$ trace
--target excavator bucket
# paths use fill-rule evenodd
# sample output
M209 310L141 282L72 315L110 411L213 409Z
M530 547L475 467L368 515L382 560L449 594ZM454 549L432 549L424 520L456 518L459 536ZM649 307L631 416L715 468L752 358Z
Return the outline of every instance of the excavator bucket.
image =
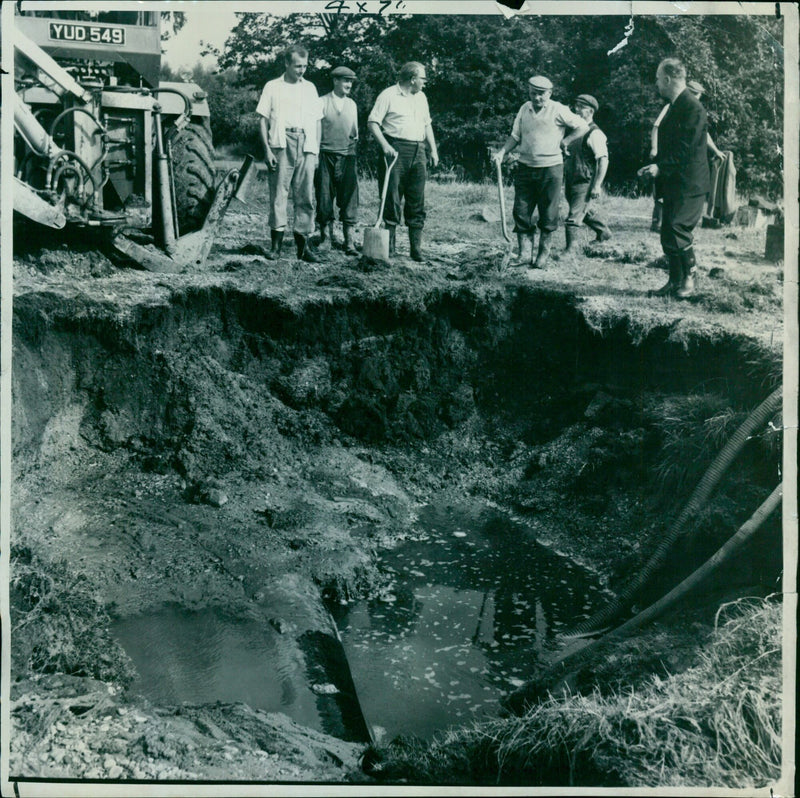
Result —
M250 182L254 161L253 156L247 155L241 167L228 172L220 183L203 224L200 229L180 237L176 241L171 255L150 244L141 244L134 241L123 233L117 234L111 243L122 254L138 263L149 271L163 273L180 273L191 267L199 267L204 263L213 244L230 203L235 198L244 201L245 192Z

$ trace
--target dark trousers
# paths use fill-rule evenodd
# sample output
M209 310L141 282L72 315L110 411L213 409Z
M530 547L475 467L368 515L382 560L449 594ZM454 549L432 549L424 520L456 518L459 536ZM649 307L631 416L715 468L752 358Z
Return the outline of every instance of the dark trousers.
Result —
M566 184L565 193L569 206L569 212L565 222L565 226L580 227L581 223L585 224L598 234L610 232L604 221L591 207L587 210L587 199L590 186L589 182Z
M660 237L663 251L667 254L674 254L691 246L693 242L693 231L701 218L706 200L706 194L689 197L663 197L663 210Z
M317 203L317 222L321 227L335 220L334 199L339 210L339 219L345 225L356 225L359 201L356 156L324 151L320 151L318 168L316 174L315 184Z
M518 162L515 179L515 194L513 210L513 216L515 224L514 231L520 234L529 234L533 232L532 218L534 211L538 208L539 215L538 226L542 232L552 232L557 230L563 177L563 164L549 167L531 167Z
M427 150L424 142L415 142L387 137L387 141L398 151L398 158L390 174L383 217L386 226L395 226L401 223L401 209L406 225L410 228L423 228L426 216L424 192L427 173ZM379 191L382 191L386 167L385 159L381 153L378 168Z

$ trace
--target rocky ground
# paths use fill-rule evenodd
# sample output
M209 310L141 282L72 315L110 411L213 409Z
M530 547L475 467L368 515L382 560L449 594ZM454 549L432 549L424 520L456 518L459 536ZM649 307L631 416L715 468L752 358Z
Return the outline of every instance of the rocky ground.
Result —
M125 267L88 241L16 237L15 258L13 623L15 631L11 776L52 778L173 780L348 781L364 779L356 764L362 747L298 727L286 718L240 706L154 707L123 689L132 667L103 631L110 617L124 617L173 603L192 610L215 605L284 628L287 647L304 631L330 630L318 595L337 601L378 594L385 586L376 555L408 533L418 503L441 491L481 496L519 512L540 538L596 569L614 588L660 530L659 517L671 503L631 490L631 481L651 479L641 458L669 401L669 371L656 353L677 353L685 373L675 387L695 395L699 470L714 452L710 432L729 427L779 379L782 347L783 266L763 259L765 229L732 226L698 231L699 293L691 302L647 297L665 278L657 236L649 232L649 200L604 199L615 237L603 244L589 242L540 271L501 267L508 249L499 234L493 186L431 183L426 264L411 262L404 237L392 265L370 264L329 249L322 264L298 262L289 245L280 261L265 259L264 183L256 181L251 205L232 208L207 264L190 274L160 275ZM539 314L543 340L559 357L579 319L587 335L621 343L603 350L606 380L594 380L587 365L575 385L543 374L551 365L532 339L514 337L531 313ZM777 454L765 445L739 473L714 512L720 536L768 486ZM543 379L537 389L477 375L496 366L482 352L501 352L501 362L521 360ZM614 381L608 370L637 350L656 357ZM636 406L623 382L652 375L648 406ZM364 184L364 224L375 202L374 185ZM300 597L302 611L280 610ZM662 458L662 484L673 478ZM744 581L759 582L758 565Z

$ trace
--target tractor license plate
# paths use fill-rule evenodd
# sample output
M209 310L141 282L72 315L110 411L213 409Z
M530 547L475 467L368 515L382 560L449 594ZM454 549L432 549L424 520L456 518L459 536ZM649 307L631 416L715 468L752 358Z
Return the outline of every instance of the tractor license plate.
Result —
M119 46L125 44L125 32L124 28L106 25L93 25L62 22L49 22L49 40L70 42L89 43L101 45Z

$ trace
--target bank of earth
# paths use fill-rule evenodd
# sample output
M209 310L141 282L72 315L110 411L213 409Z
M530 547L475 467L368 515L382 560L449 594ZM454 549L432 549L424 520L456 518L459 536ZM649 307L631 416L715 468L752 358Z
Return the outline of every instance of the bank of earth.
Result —
M111 632L114 624L168 607L185 612L214 611L269 627L281 657L301 662L311 641L335 635L328 608L393 595L393 576L380 568L380 553L413 536L421 505L472 498L505 509L519 522L526 540L543 542L595 572L611 595L648 557L720 448L753 407L779 384L782 335L780 267L762 260L753 231L704 231L704 290L694 303L646 297L663 279L657 244L640 221L619 232L614 246L588 244L541 273L499 268L504 253L483 221L457 242L432 229L428 264L414 264L402 251L393 265L365 264L333 250L319 267L289 257L269 262L252 245L262 217L239 210L199 273L160 276L123 267L86 241L18 243L15 258L13 382L13 524L11 560L13 738L10 765L12 778L350 782L373 779L358 766L365 743L301 726L282 715L237 703L157 705L130 689L136 669ZM722 601L780 589L780 518L771 518L750 548L688 605L582 672L581 683L633 684L690 667ZM657 597L706 559L749 517L779 481L779 441L767 431L749 442L639 605ZM708 279L710 263L725 263L723 280ZM333 700L318 683L320 704Z

